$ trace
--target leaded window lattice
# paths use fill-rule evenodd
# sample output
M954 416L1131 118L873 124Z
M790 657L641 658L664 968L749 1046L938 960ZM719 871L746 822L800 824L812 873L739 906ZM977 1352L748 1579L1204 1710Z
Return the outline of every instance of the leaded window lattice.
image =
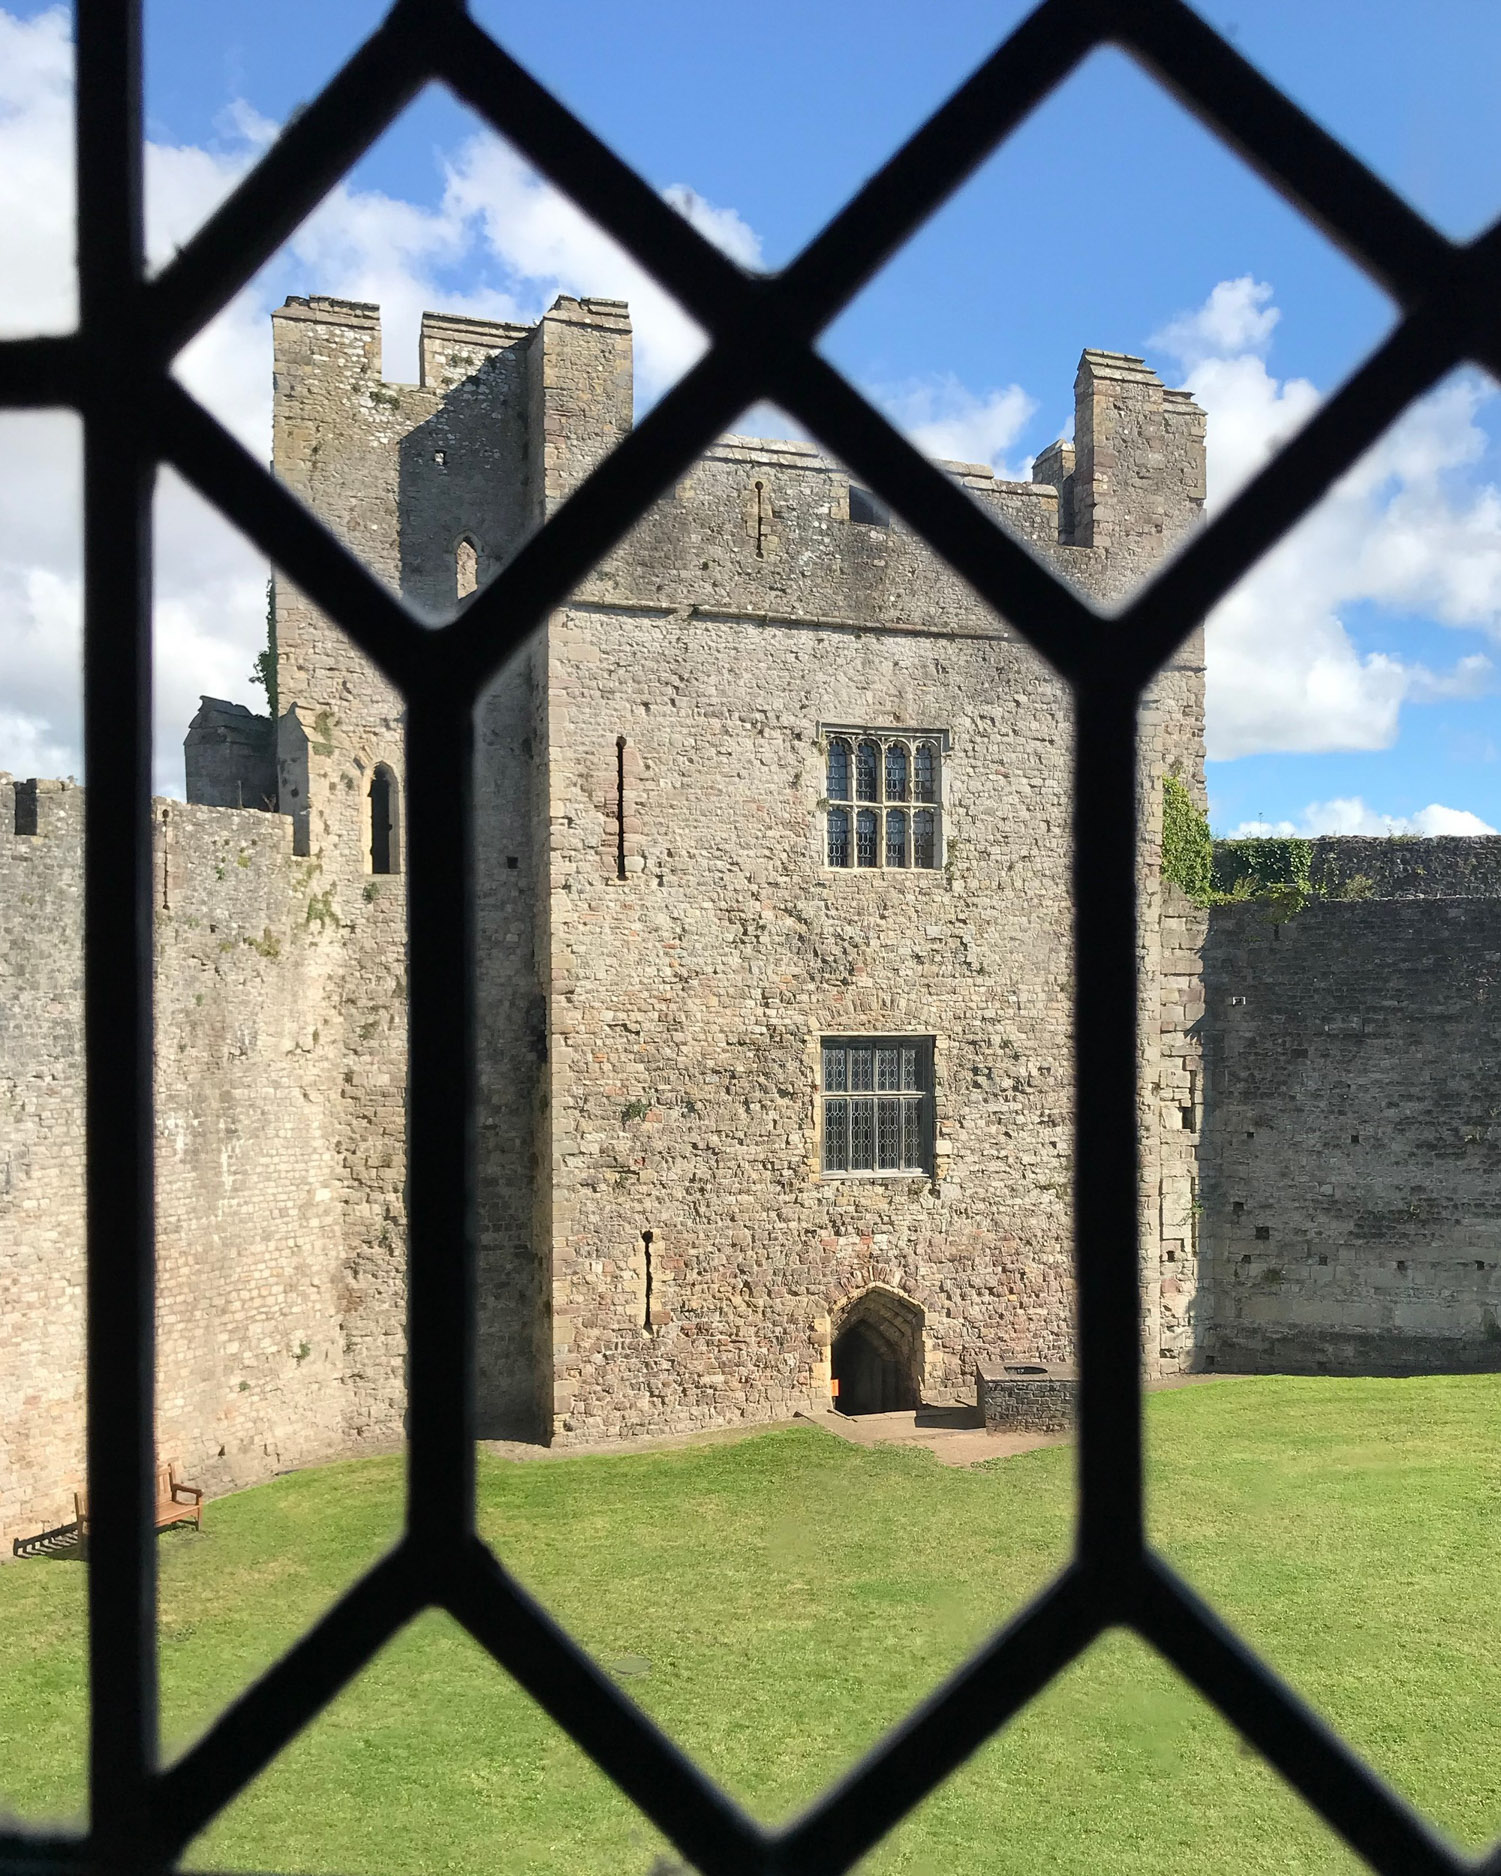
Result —
M932 869L941 864L941 800L943 735L937 731L836 731L828 734L825 746L826 805L824 811L825 859L828 867L887 870Z
M1184 0L1045 0L778 275L749 276L711 244L450 0L403 0L154 277L144 262L140 0L75 0L79 327L66 335L0 339L0 409L72 408L83 418L85 753L89 776L85 887L90 1723L90 1815L86 1833L0 1827L0 1876L64 1867L85 1876L168 1866L419 1611L447 1609L706 1876L839 1876L1107 1629L1127 1625L1160 1651L1365 1861L1386 1876L1454 1876L1501 1868L1501 1851L1473 1864L1360 1759L1156 1554L1147 1540L1142 1487L1138 1264L1136 798L1141 691L1208 614L1418 397L1466 362L1501 377L1501 223L1461 242L1433 226L1268 80ZM546 616L747 407L765 397L787 411L949 563L1071 685L1074 701L1074 1134L1080 1498L1074 1555L1057 1578L800 1818L763 1826L691 1762L533 1600L476 1534L474 1514L474 1133L468 1112L475 1034L469 808L474 700ZM405 1536L175 1762L163 1766L157 1725L152 1387L154 1340L150 496L159 464L169 463L341 627L405 697L409 913L409 1437ZM1149 583L1105 620L895 431L816 349L817 338L869 279L1086 58L1117 44L1365 272L1395 306L1393 327L1336 393ZM514 558L444 626L432 629L328 534L177 381L170 364L427 83L448 86L629 252L707 334L707 352Z
M933 1048L931 1037L830 1037L822 1042L822 1168L826 1177L865 1175L930 1175L932 1170Z

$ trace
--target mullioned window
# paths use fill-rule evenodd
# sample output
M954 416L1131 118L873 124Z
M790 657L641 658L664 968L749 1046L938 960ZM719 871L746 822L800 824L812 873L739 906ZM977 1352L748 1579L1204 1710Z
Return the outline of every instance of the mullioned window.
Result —
M822 1044L822 1166L825 1177L931 1175L933 1150L933 1042L931 1037L824 1037Z
M944 735L937 731L833 730L826 735L825 861L828 867L900 871L937 869L943 862L942 796Z

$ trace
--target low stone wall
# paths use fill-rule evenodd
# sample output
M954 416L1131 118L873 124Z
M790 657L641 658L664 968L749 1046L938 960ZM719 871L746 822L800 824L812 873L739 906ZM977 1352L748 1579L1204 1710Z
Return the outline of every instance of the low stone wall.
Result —
M1026 1363L979 1365L976 1370L977 1404L988 1433L1046 1433L1072 1430L1076 1416L1077 1379L1071 1369Z

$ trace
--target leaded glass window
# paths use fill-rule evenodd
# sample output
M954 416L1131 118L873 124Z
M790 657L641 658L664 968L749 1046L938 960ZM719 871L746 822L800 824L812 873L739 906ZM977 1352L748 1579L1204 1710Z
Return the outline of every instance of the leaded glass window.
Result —
M825 1175L930 1175L932 1162L933 1048L931 1037L825 1037L822 1047L823 1167Z
M937 864L936 814L930 810L919 810L913 814L913 866L923 868L934 868Z
M829 866L848 867L852 859L850 837L850 812L843 808L831 808L828 815L827 828L828 862Z
M828 748L827 770L828 780L827 794L831 801L850 800L850 745L847 739L840 737L831 738Z
M937 869L942 863L941 797L943 736L939 732L850 730L830 733L826 745L826 861L830 867L878 869ZM912 811L907 803L931 804Z

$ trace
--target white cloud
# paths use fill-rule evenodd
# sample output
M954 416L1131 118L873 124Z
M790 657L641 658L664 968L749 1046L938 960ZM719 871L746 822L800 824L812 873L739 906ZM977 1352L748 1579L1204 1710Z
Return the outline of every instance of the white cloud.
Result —
M1352 607L1365 604L1501 635L1501 491L1468 478L1486 448L1475 414L1494 389L1472 372L1455 377L1412 409L1211 616L1208 635L1207 740L1212 759L1257 753L1384 749L1396 740L1403 705L1480 694L1492 687L1492 663L1483 653L1468 653L1443 673L1389 654L1360 651L1344 621ZM1279 317L1270 286L1247 277L1219 283L1201 308L1172 321L1152 342L1176 358L1194 395L1208 412L1209 507L1221 506L1315 409L1321 396L1308 380L1274 378L1262 357Z
M1488 689L1491 662L1474 652L1443 672L1355 646L1344 618L1362 600L1501 635L1501 490L1473 482L1485 439L1475 415L1489 390L1474 376L1455 379L1413 411L1216 613L1210 632L1209 743L1216 758L1259 751L1382 748L1394 741L1403 705ZM654 401L702 352L699 329L626 255L502 143L483 133L447 153L437 201L428 207L340 183L274 261L190 346L177 365L185 381L257 456L269 454L271 307L288 291L333 293L383 305L387 376L413 378L418 314L427 305L501 318L535 319L558 291L621 297L632 304L640 402ZM27 414L0 418L0 767L78 772L78 478L71 419ZM0 332L66 329L73 316L71 58L68 14L59 7L23 23L0 11ZM157 509L159 788L180 788L180 740L200 689L257 702L246 680L264 631L264 565L230 527L178 485L164 480ZM1220 504L1318 404L1308 380L1275 378L1264 357L1280 318L1269 285L1248 276L1219 283L1200 308L1175 318L1157 336L1210 414L1210 501ZM951 376L889 385L876 394L897 423L931 456L988 463L1003 476L1027 474L1027 461L1010 462L1036 404L1017 384L975 393ZM152 144L147 151L149 245L157 263L188 237L276 133L275 127L242 104L226 113L214 148ZM672 205L743 267L761 264L759 238L739 215L678 183L665 192Z
M1219 282L1199 308L1178 315L1148 341L1151 346L1178 359L1183 370L1191 370L1206 360L1265 349L1282 314L1272 302L1273 288L1268 282L1257 282L1250 274Z
M76 321L77 307L71 236L74 193L72 130L72 67L71 24L67 10L59 6L26 23L0 11L0 255L0 334L67 331Z
M1348 797L1308 804L1299 819L1270 822L1252 820L1233 828L1228 838L1347 836L1461 836L1494 835L1499 831L1471 812L1434 803L1409 816L1382 814L1368 807L1361 797Z
M704 335L638 266L508 148L486 132L469 139L445 158L440 199L430 208L341 182L293 236L282 254L187 348L176 367L187 386L260 458L269 457L271 386L269 312L290 290L377 301L383 309L385 373L390 379L415 379L418 317L425 306L516 320L535 320L559 292L627 299L635 327L638 403L652 403L702 353ZM69 417L24 415L0 417L0 767L21 774L80 774L78 480L76 428ZM72 55L70 15L61 6L24 22L0 10L0 334L66 330L77 317L73 259ZM181 739L202 691L264 705L247 676L264 636L266 567L231 527L172 476L161 479L156 510L156 787L181 792ZM225 112L215 147L147 144L147 248L159 266L192 234L276 134L276 127L242 102ZM761 264L759 238L738 214L677 183L665 198L743 267Z
M742 267L750 271L760 271L764 265L760 235L732 209L715 206L686 184L672 184L663 192L665 199L675 208L706 238Z
M976 395L950 373L930 378L874 388L874 396L894 422L925 455L945 460L987 464L1003 479L1015 479L1029 470L1029 463L1011 469L1004 460L1038 405L1018 384Z

